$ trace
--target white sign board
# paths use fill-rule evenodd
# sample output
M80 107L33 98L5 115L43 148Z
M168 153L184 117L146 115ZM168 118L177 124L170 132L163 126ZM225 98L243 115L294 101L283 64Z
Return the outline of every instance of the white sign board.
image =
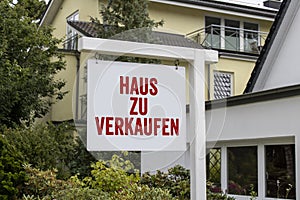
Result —
M142 151L186 151L186 120L185 67L180 67L152 64L129 63L106 61L88 60L87 69L88 90L87 91L87 148L91 151L110 151L119 150Z

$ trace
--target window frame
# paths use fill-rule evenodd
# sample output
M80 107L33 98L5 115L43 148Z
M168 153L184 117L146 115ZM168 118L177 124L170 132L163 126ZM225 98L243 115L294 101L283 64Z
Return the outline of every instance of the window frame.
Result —
M212 99L218 99L227 98L225 97L219 98L215 98L215 73L219 73L222 74L220 73L226 74L230 74L230 78L231 76L230 81L231 81L230 84L231 88L230 95L227 97L233 96L234 94L234 72L229 71L217 70L213 70L212 74L212 78L211 91L213 91L212 94Z
M288 145L295 144L295 151L297 150L295 143L295 137L278 137L276 138L265 138L259 139L228 141L220 141L216 143L207 143L208 149L213 148L221 148L221 186L223 193L227 193L228 183L228 166L227 147L238 147L257 146L257 159L258 185L258 189L257 194L258 192L257 200L274 200L274 198L266 197L266 181L265 176L266 172L265 153L265 146L270 145ZM244 195L236 195L228 194L228 195L233 197L239 200L249 200L250 196ZM279 198L275 200L289 200L287 199L279 199ZM294 160L297 156L296 154ZM297 185L297 179L296 182Z
M68 24L68 21L79 21L79 10L77 10L71 14L70 15L66 17L66 39L67 49L73 49L74 51L74 47L75 48L77 44L77 40L76 39L72 39L77 35L79 34Z

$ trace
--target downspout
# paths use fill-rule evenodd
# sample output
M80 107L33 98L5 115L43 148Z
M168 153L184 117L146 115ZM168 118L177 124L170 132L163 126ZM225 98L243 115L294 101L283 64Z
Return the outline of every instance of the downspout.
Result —
M75 115L75 121L77 121L78 120L79 108L78 109L79 103L79 82L80 74L79 76L80 68L80 53L78 52L77 51L75 55L76 59L76 100Z

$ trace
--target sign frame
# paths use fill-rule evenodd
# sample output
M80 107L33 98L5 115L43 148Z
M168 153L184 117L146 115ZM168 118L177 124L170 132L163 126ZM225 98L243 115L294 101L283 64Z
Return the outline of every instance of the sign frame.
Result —
M204 79L205 65L209 65L218 62L218 52L213 50L203 49L197 49L182 47L180 47L134 42L86 37L80 37L78 43L78 50L81 52L98 52L102 54L113 55L123 55L150 58L172 60L184 60L189 62L189 91L193 91L195 93L189 92L190 110L189 114L190 120L188 125L189 127L190 133L194 139L190 144L191 194L191 199L194 200L206 199L206 150L205 107L204 90L205 86Z

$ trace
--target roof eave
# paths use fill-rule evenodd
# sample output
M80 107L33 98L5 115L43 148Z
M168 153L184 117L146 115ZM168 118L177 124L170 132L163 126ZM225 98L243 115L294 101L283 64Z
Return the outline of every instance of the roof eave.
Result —
M40 24L40 26L46 25L50 25L55 17L64 0L51 0L48 4L47 8L45 12L42 17Z
M68 25L69 25L79 33L80 33L80 35L87 37L94 37L94 36L80 28L81 27L76 26L76 24L72 21L67 21Z
M210 110L215 109L227 107L236 106L247 104L273 100L292 97L300 95L300 85L298 84L299 85L295 85L278 88L267 90L251 93L234 96L222 99L206 101L205 105L206 109L206 110Z
M273 21L275 17L278 10L274 9L268 9L257 7L253 7L245 5L229 3L227 2L212 1L200 0L149 0L152 2L163 3L173 5L183 6L203 9L205 8L214 9L213 11L217 12L221 12L227 14L234 14L240 16L248 17L266 20Z

